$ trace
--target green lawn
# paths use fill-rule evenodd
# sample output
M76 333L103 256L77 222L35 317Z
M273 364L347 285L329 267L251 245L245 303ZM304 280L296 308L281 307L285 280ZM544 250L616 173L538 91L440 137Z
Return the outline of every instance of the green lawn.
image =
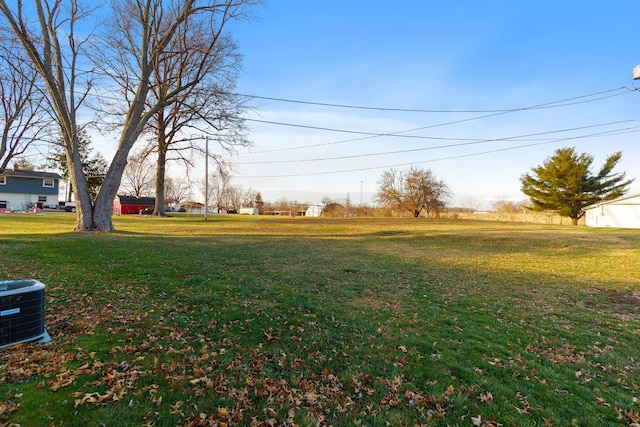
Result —
M47 285L46 327L54 340L46 345L25 344L0 350L0 425L45 426L131 425L254 426L444 426L635 425L640 419L640 231L590 229L582 227L424 219L340 219L215 216L205 223L201 217L146 218L137 216L113 218L118 232L106 234L72 234L73 214L27 215L0 215L0 278L36 278Z

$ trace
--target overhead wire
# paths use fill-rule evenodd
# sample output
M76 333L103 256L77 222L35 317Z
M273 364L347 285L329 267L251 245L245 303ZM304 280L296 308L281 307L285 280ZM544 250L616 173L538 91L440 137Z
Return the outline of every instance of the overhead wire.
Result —
M282 151L286 151L337 144L374 138L387 137L398 137L420 139L444 140L452 138L418 135L405 135L410 132L502 115L516 112L580 104L617 96L637 90L621 87L551 102L514 109L502 110L421 110L412 112L487 113L483 115L394 132L382 133L366 132L300 124L254 119L246 120L268 124L325 131L364 135L363 137L325 143L246 153L255 154ZM242 178L281 178L335 174L363 171L395 167L468 157L519 149L563 141L627 133L638 132L639 126L615 129L591 134L549 139L516 146L499 148L480 152L455 155L420 161L414 161L407 163L330 171L255 176L242 174ZM340 160L405 153L502 141L509 141L514 142L526 138L553 133L573 131L603 126L608 126L636 121L634 119L612 122L553 131L541 132L511 137L495 138L457 139L467 142L403 150L308 159L238 162L233 165L246 165L297 163L319 161ZM373 108L335 104L330 104L291 100L280 98L273 100L331 107L348 108L355 108L367 110L378 108ZM392 111L410 112L406 109L388 109ZM625 89L625 92L611 94ZM587 99L598 95L597 99Z
M496 116L521 111L533 110L541 106L547 106L563 102L567 100L578 99L627 88L623 87L580 96L517 109L505 110L494 113L430 125L421 127L386 133L381 133L365 132L316 126L305 125L245 118L246 121L250 121L276 125L342 133L367 135L365 137L342 140L337 141L276 149L253 151L246 153L247 155L268 153L282 151L288 151L332 145L340 144L382 137L403 137L427 139L438 139L437 137L415 136L408 136L403 134L417 131L467 122ZM592 102L592 100L582 102Z
M287 178L313 176L329 175L356 172L382 169L409 166L419 164L470 157L507 151L548 144L556 142L571 140L590 136L585 136L558 138L547 141L502 148L472 153L448 156L434 159L413 161L405 163L349 169L330 171L305 173L299 174L265 175L256 176L248 175L242 175L243 178ZM640 132L640 130L630 130L639 128L638 127L630 128L619 134ZM608 134L608 132L603 132L599 134ZM599 135L594 133L592 136Z
M577 104L585 102L591 102L592 100L572 103L560 104L567 102L622 90L633 91L625 86L566 99L535 106L504 109L451 109L447 110L443 109L415 109L403 108L377 107L343 104L300 100L256 95L227 92L225 93L236 96L273 101L306 105L348 109L357 109L375 111L398 112L427 113L499 113L512 112L533 109L553 108ZM621 95L622 94L614 94L593 100L598 100Z
M247 118L242 119L246 121L283 126L360 135L364 137L324 143L277 149L248 152L242 154L257 154L281 151L286 151L323 146L383 137L392 137L439 140L454 140L469 141L463 143L388 152L318 159L306 159L290 161L252 162L235 163L239 165L248 164L283 163L319 161L373 156L460 146L490 142L514 140L520 137L512 137L492 139L453 138L417 135L406 135L406 133L455 124L523 111L563 107L597 101L618 96L638 90L637 88L630 89L625 86L530 106L507 109L462 109L458 110L418 109L382 107L376 107L298 100L227 92L228 94L257 99L306 105L348 109L410 113L483 113L478 116L398 131L385 133L380 133L341 129ZM557 141L554 140L488 151L471 155L484 154L548 143ZM601 124L573 129L574 130L607 125ZM95 95L89 94L89 96L99 96L103 98L109 98L107 94ZM446 159L469 156L468 155L442 158ZM620 121L609 124L623 123L628 121ZM301 176L299 175L281 175L285 176ZM326 173L341 173L338 171ZM367 170L372 168L358 169ZM110 99L119 99L115 97ZM378 169L383 167L374 167Z
M286 160L258 161L237 162L232 164L237 165L276 164L338 160L387 155L432 150L436 149L449 148L473 145L502 141L507 142L523 141L524 138L574 131L619 124L631 122L635 122L638 120L625 120L586 126L534 133L509 137L482 139L472 139L459 143L417 148L390 151L374 153L369 153L330 157L306 159ZM614 132L623 131L631 129L640 128L640 126L618 129L602 132L602 134L610 134ZM601 134L593 134L572 138L574 139L585 138ZM548 139L543 140L548 142Z

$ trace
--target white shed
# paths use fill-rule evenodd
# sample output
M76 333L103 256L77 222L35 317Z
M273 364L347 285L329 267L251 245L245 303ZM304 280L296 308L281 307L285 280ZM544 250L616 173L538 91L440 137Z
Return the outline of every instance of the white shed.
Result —
M585 207L585 222L587 226L596 227L635 228L640 228L640 194L629 196L624 196L614 200L599 203Z
M239 214L244 215L259 215L259 211L258 208L241 208L240 207Z
M318 217L322 216L323 211L325 207L325 204L320 203L316 203L309 206L305 213L305 216L310 217Z

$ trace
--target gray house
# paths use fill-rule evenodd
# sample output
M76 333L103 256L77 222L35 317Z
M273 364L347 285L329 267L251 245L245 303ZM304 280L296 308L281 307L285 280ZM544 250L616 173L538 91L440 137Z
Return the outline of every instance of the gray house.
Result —
M61 178L60 174L46 172L27 170L6 169L3 173L0 173L0 212L11 211L22 211L37 207L49 206L53 207L58 205L59 182Z

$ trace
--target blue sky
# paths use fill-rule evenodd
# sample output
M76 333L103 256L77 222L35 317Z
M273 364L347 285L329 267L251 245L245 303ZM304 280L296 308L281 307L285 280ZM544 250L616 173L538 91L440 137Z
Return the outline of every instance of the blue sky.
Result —
M412 165L431 170L449 185L456 197L453 203L485 203L498 198L521 199L519 177L542 162L558 148L571 146L595 156L595 167L601 165L607 155L622 149L623 158L618 168L632 178L640 178L640 152L637 129L640 112L640 93L626 90L640 87L631 80L631 68L640 62L640 52L637 28L640 4L629 1L595 2L561 1L460 1L456 2L414 1L392 2L349 0L269 0L255 11L256 19L231 27L245 61L237 88L238 93L321 103L386 108L449 111L440 113L406 112L344 108L255 99L249 119L320 128L387 135L418 128L423 130L402 133L403 137L381 136L362 139L366 135L248 121L253 147L235 156L235 183L260 191L265 199L273 201L282 197L304 201L318 201L326 196L339 201L349 195L352 202L371 202L384 169L404 169ZM528 109L495 115L479 111L519 109L569 99L567 105L541 109ZM605 136L584 137L598 132L622 133ZM632 186L632 192L640 192L639 181ZM508 138L535 134L515 141ZM548 138L572 138L564 141L553 141ZM467 146L450 146L475 141Z

